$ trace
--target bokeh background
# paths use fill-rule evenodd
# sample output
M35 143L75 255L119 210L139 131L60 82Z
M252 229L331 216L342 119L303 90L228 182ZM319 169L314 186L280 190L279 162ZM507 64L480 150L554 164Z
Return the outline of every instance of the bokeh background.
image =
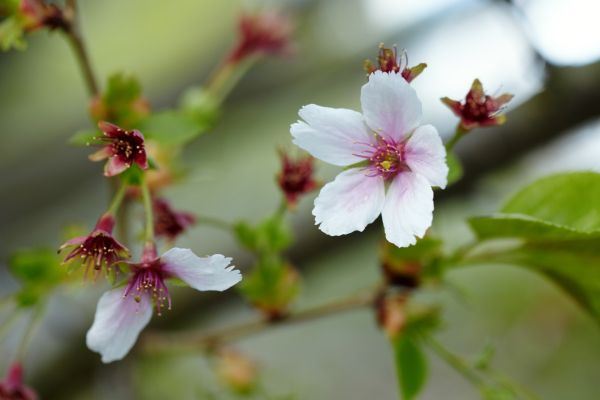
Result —
M525 0L505 1L461 0L305 0L262 3L231 0L128 0L80 1L82 26L96 71L103 81L109 73L124 71L138 76L154 109L173 106L185 88L203 82L234 41L236 18L242 10L264 6L287 10L296 16L297 55L288 59L270 59L254 68L228 99L223 119L215 129L184 149L189 178L166 193L178 208L231 220L244 218L255 221L275 208L280 198L273 178L278 167L277 146L291 147L288 129L300 106L310 103L359 109L359 87L365 82L362 60L375 57L379 41L407 48L410 63L428 62L426 71L413 83L424 104L425 120L436 125L442 134L449 135L457 121L438 99L443 96L462 98L476 76L490 92L514 92L506 126L478 131L460 143L457 150L467 169L463 182L438 196L434 229L447 240L449 248L469 240L463 216L490 212L521 185L555 171L581 169L600 171L600 3L595 0ZM30 37L28 51L0 54L0 295L16 288L6 270L6 259L13 250L34 245L59 246L64 226L75 223L91 226L109 196L98 165L86 161L89 150L66 146L67 139L78 129L89 127L86 90L69 48L58 34L39 33ZM600 328L557 288L532 272L506 266L459 270L448 277L451 289L443 296L445 325L439 339L465 356L475 356L488 342L496 346L495 366L546 399L597 399L600 376ZM216 383L214 375L201 353L176 357L134 357L106 366L85 347L84 338L103 285L81 285L54 295L49 313L34 340L28 358L28 377L44 399L234 399ZM239 342L236 347L261 364L264 392L256 398L289 399L393 399L397 397L393 362L388 343L375 325L372 313L365 309L305 324L279 328ZM327 238L312 225L312 197L303 201L293 219L297 241L289 256L306 276L298 307L313 305L367 288L378 280L377 248L379 228L343 238ZM205 296L181 289L174 298L174 311L154 320L149 329L175 330L191 327L215 327L254 317L233 291L225 295ZM422 399L477 399L479 394L454 372L430 354L431 372ZM241 269L251 261L225 233L199 225L179 243L201 254L218 252L233 255ZM5 370L18 334L5 341L0 352L0 367ZM334 176L336 169L319 164L318 176L325 181Z

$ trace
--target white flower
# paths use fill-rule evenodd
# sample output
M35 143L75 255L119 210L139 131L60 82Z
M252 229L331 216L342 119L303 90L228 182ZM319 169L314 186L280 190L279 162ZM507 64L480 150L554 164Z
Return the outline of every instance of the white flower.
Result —
M111 290L103 294L98 303L94 321L86 336L87 347L101 354L103 363L107 363L122 359L134 345L139 334L150 321L154 307L159 313L166 302L170 309L171 300L164 280L171 278L177 278L196 290L203 291L213 290L218 291L226 290L241 280L241 273L230 265L231 259L219 254L206 257L198 257L190 249L172 248L160 257L156 257L156 253L153 247L144 252L140 264L130 264L133 273L126 287Z
M377 71L369 76L369 82L362 87L361 96L362 114L352 110L323 107L312 104L302 108L298 113L303 120L290 125L295 144L327 163L350 168L339 174L334 181L324 186L316 200L313 212L316 222L324 233L335 236L363 230L381 214L387 240L399 247L405 247L416 243L416 237L422 237L431 224L433 209L433 186L446 187L448 171L445 148L435 128L430 125L418 126L422 115L421 104L413 88L398 74Z

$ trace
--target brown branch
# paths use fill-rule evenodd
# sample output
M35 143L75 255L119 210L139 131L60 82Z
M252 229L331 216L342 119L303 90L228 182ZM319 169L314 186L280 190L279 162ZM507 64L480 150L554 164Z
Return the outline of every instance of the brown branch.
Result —
M78 16L76 0L69 0L66 4L65 11L67 23L63 31L71 45L78 63L81 70L89 95L93 97L99 94L99 88L84 41L79 31L78 23L77 22Z
M363 293L293 313L275 320L262 319L243 323L207 332L200 330L174 333L148 332L142 337L140 345L141 349L146 352L182 352L192 350L210 350L225 344L263 332L279 326L296 324L326 317L372 305L380 289L371 289L367 293Z

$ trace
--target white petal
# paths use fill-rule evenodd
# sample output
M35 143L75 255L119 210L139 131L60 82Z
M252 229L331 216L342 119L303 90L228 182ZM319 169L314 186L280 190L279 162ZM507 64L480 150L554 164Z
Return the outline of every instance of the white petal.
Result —
M422 107L415 91L400 74L392 73L392 74L376 71L370 75L369 80L361 89L361 103L364 117L367 124L372 130L385 138L400 141L419 124L422 114Z
M94 321L87 333L86 340L88 348L101 354L103 363L107 363L122 359L129 351L135 343L139 334L152 318L152 306L151 299L143 294L139 303L134 300L133 296L123 297L124 290L120 288L103 293L98 303Z
M412 171L424 176L432 186L438 186L443 189L447 185L448 167L446 160L446 151L442 141L435 127L427 124L416 129L408 141L405 148L406 163Z
M172 248L161 256L161 261L164 263L163 270L168 273L182 280L194 289L201 291L207 291L211 290L220 291L224 291L242 280L240 270L235 270L233 266L229 266L232 259L219 254L206 257L197 257L190 249Z
M381 212L385 198L385 189L382 176L372 177L364 175L368 172L358 168L354 168L340 173L335 180L324 186L315 200L313 212L316 224L320 224L319 229L329 235L334 236L346 234L355 231L363 231L365 227L376 219Z
M433 204L433 191L428 181L421 175L411 172L405 172L397 175L391 184L386 195L385 203L382 214L386 238L390 242L399 247L406 247L416 243L416 237L422 238L432 222Z
M347 166L364 160L354 154L364 153L369 147L364 143L371 143L373 136L369 132L360 113L352 110L323 107L312 104L300 108L299 115L307 122L299 121L291 125L290 132L294 138L293 142L315 157L333 165Z

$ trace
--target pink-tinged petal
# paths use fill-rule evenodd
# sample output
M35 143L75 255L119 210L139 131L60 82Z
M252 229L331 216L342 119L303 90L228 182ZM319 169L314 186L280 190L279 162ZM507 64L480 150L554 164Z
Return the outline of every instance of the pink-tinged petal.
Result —
M413 172L405 172L399 174L393 181L388 189L382 214L386 238L390 242L399 247L406 247L416 243L416 237L422 238L432 223L433 203L433 190L425 177Z
M72 246L78 246L84 243L88 236L79 236L66 241L66 242L59 247L59 250L62 250L67 247Z
M136 342L138 335L149 322L152 315L152 304L149 296L144 293L139 298L139 303L133 296L123 297L123 288L117 288L104 293L98 303L94 321L86 336L86 342L89 349L101 354L102 362L107 363L124 358Z
M384 179L380 176L365 176L369 172L362 169L354 168L340 173L333 182L329 183L323 187L315 201L313 212L316 224L320 224L319 229L329 235L334 236L346 234L356 231L363 231L366 226L374 221L381 212L384 204L385 194Z
M131 165L124 161L122 161L118 156L114 156L109 158L109 159L105 165L104 171L104 175L108 177L114 176L119 174L128 169Z
M98 124L99 129L105 133L107 137L115 137L119 135L119 134L124 131L119 127L118 126L108 122L104 121L99 121Z
M194 289L201 291L223 291L231 287L242 280L240 271L234 269L235 267L229 265L232 259L219 254L206 257L197 257L190 249L172 248L161 256L162 270L168 274L182 280Z
M112 155L112 151L110 147L108 146L104 146L103 148L99 150L88 156L89 160L94 161L100 161L109 157Z
M403 77L399 74L376 71L369 76L369 82L364 85L361 90L361 104L365 121L372 131L389 140L400 141L418 125L422 116L422 107L415 91Z
M298 113L303 120L291 125L290 131L294 139L294 143L308 152L315 157L333 165L346 166L362 161L356 154L361 154L369 149L368 144L373 142L373 137L368 131L361 114L352 110L323 107L312 104L303 107Z
M425 125L416 129L406 144L404 154L406 163L412 171L425 177L429 182L431 186L438 186L442 189L446 187L448 171L449 171L446 161L446 151L442 141L435 127L431 125Z

